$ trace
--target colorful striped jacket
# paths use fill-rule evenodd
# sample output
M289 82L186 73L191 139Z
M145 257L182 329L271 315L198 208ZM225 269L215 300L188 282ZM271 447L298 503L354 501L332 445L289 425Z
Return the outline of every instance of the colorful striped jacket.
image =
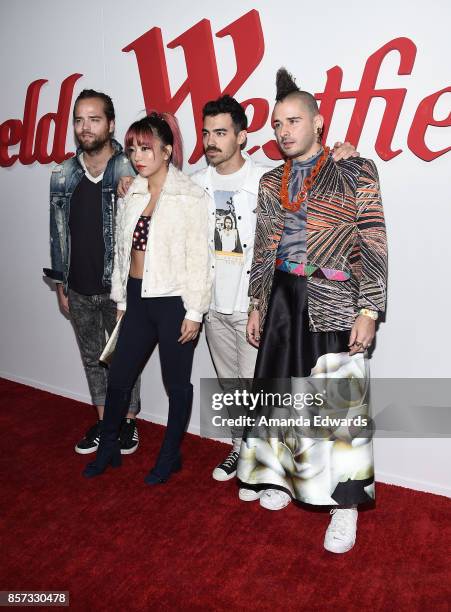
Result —
M354 158L334 162L330 155L321 170L309 194L307 202L307 264L315 268L339 271L345 273L334 275L347 280L329 280L320 270L307 278L309 327L311 331L335 331L351 329L359 310L363 308L384 312L386 300L387 260L386 232L377 171L373 161L365 158ZM264 174L260 181L258 200L256 234L253 261L250 276L249 296L259 303L261 332L263 330L273 279L277 249L284 229L285 210L280 203L280 191L283 165Z

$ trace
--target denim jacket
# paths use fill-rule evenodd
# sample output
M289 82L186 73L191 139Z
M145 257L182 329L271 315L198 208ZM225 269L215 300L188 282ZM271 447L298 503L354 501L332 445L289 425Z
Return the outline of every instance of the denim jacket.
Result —
M66 292L70 261L70 240L69 221L71 197L84 175L84 171L77 157L83 152L79 148L75 156L54 167L51 177L50 186L50 231L51 269L44 268L45 275L57 282L62 282ZM114 253L114 228L116 209L116 193L119 180L122 176L135 176L134 171L120 144L114 138L112 142L114 153L108 162L103 175L102 186L103 233L105 248L103 277L102 282L107 291L110 288Z

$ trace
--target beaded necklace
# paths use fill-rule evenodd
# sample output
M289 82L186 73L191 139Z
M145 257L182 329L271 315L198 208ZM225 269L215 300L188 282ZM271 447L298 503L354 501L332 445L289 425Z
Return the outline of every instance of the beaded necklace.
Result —
M282 178L280 194L280 197L283 208L290 211L295 212L299 210L301 205L306 199L309 191L312 187L320 170L324 164L330 152L330 147L325 147L321 155L318 159L309 176L304 179L297 195L294 201L290 203L289 196L288 187L292 164L292 159L288 159L285 163Z

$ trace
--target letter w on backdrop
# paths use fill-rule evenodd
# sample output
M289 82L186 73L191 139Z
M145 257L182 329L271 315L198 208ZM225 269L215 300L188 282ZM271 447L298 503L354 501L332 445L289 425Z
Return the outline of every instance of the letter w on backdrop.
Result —
M197 139L195 148L189 159L190 164L196 163L203 154L202 143L202 107L207 101L218 98L224 93L234 96L239 89L248 79L260 63L264 54L264 39L258 11L252 10L218 32L215 37L231 36L235 50L237 70L235 75L223 90L221 89L210 21L203 19L167 45L170 49L183 48L187 72L187 77L175 94L171 95L166 61L161 29L155 26L122 50L126 52L135 51L145 104L147 111L154 109L175 113L187 96L191 95ZM257 131L266 121L269 111L267 100L259 98L253 98L242 103L244 107L252 105L254 109L253 120L248 132Z

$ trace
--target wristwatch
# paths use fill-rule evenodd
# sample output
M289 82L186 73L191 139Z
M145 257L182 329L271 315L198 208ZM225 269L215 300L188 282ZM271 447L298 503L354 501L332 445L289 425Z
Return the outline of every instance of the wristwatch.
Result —
M363 308L359 310L359 315L367 316L368 317L375 321L378 319L378 312L376 311L365 308Z
M259 304L258 300L255 300L251 299L248 309L248 315L249 315L254 311L259 311Z

